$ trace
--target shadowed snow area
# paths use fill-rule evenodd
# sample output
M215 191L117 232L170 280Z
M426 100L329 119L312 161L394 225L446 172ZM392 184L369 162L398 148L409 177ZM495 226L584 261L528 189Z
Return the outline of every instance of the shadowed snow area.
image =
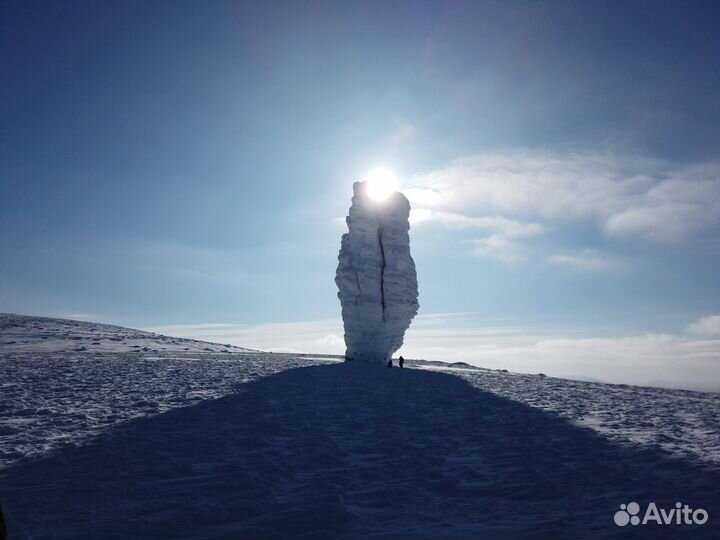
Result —
M506 373L485 369L461 369L445 368L445 372L454 373L476 387L539 409L561 415L577 425L590 428L615 441L658 447L676 456L701 461L720 468L720 394L683 390L578 381L530 374Z
M0 470L24 457L41 455L67 444L79 444L119 423L230 394L240 384L290 368L318 364L329 360L263 353L221 354L203 353L179 354L156 353L149 355L127 353L107 354L72 353L27 355L18 354L0 355Z
M423 361L407 363L423 369L397 369L345 363L320 355L273 354L163 336L108 325L32 317L0 315L0 501L5 509L11 538L134 539L423 538L718 538L720 502L720 394L582 382ZM653 525L619 528L611 520L620 505L633 501L672 509L677 500L708 512L711 518L704 526Z
M0 475L0 493L12 538L191 538L196 539L355 538L717 538L720 533L720 470L705 462L674 457L656 446L611 440L591 429L580 427L563 417L477 388L451 372L360 366L349 362L290 369L242 383L226 396L123 423L78 446L64 446L39 459L18 462ZM619 528L611 520L620 503L653 501L670 509L677 500L708 511L710 518L706 526L653 525Z

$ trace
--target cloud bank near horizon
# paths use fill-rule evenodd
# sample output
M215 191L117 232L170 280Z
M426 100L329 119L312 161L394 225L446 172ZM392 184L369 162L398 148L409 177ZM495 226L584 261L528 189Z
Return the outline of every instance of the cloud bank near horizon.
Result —
M720 315L709 315L691 323L684 332L672 334L643 334L626 336L602 337L583 335L566 335L537 328L503 324L502 321L480 320L468 313L419 315L407 334L405 346L397 353L408 357L451 362L461 361L487 368L578 378L598 379L605 382L720 391ZM342 323L338 320L315 321L251 325L227 323L222 324L172 325L152 327L147 330L179 337L187 337L278 352L330 354L344 354Z

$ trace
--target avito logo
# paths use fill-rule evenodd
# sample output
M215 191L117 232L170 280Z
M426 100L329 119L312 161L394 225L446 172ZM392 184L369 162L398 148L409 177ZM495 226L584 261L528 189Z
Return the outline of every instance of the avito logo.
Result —
M652 522L661 525L704 525L708 520L709 516L706 510L702 509L691 509L688 504L683 505L681 502L677 502L674 508L667 510L664 508L658 508L655 502L650 502L647 507L642 518L640 518L641 506L636 502L620 505L620 510L616 511L613 518L616 525L620 526L633 525L644 525Z

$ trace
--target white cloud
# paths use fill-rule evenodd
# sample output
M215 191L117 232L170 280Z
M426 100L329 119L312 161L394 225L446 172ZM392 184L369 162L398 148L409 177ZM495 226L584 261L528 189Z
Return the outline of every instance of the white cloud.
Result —
M562 266L565 266L580 270L595 271L606 271L618 269L621 265L618 259L614 257L595 249L585 249L575 253L570 253L551 255L548 259L551 263Z
M85 313L64 313L57 316L60 318L81 321L96 321L102 318L95 314Z
M688 326L687 331L693 334L716 336L720 336L720 315L712 315L701 318Z
M720 391L720 343L718 323L720 316L707 317L690 326L701 323L698 327L706 335L692 336L681 334L651 334L611 337L564 335L553 332L544 332L534 327L513 325L494 320L480 320L471 313L419 315L405 336L405 346L397 353L409 358L420 358L450 362L461 361L485 367L532 373L542 372L548 375L589 377L615 383L650 385ZM293 323L272 323L257 325L229 324L205 324L155 327L148 330L181 337L188 337L280 352L294 352L340 354L344 353L342 323L339 319Z
M543 232L544 227L536 223L526 223L500 216L493 216L471 217L456 213L439 211L430 209L419 208L411 210L410 219L411 224L417 224L430 221L434 221L450 227L465 229L466 228L475 228L501 232L504 234L517 237L523 237L534 236Z
M403 192L413 205L432 208L433 207L440 206L442 199L439 191L432 189L414 188L403 189Z
M411 210L410 222L416 225L429 222L437 222L452 228L485 230L492 233L484 238L476 239L471 242L474 246L472 253L478 256L494 258L506 262L514 262L523 258L525 250L521 240L544 234L545 228L537 223L526 223L500 216L490 216L472 217L454 213L422 208Z
M281 352L305 352L335 354L343 354L345 349L342 338L343 332L342 320L321 320L321 321L270 323L251 325L239 323L222 323L175 325L165 325L145 329L163 334L229 344L268 351Z
M508 216L513 219L532 220L542 219L559 221L592 220L607 233L613 235L637 235L656 240L673 241L704 231L720 223L720 161L690 166L679 165L667 161L601 153L514 151L483 154L457 161L444 168L416 176L411 181L411 187L405 191L415 209L432 210L440 223L444 213L462 216L466 219L481 219L485 216Z
M514 237L499 233L487 237L473 240L472 243L474 247L471 253L477 256L496 259L508 263L518 262L526 257L526 247Z
M437 320L434 325L422 327L412 326L406 335L404 348L398 352L407 357L452 362L459 361L490 368L532 373L542 372L552 376L569 376L593 378L608 382L720 391L720 339L705 337L692 338L682 334L648 334L606 337L562 335L555 332L542 332L535 328L477 322L475 326L453 327L450 321Z
M314 341L321 349L327 351L331 351L336 354L344 354L346 348L345 345L344 339L341 335L335 334L328 334Z

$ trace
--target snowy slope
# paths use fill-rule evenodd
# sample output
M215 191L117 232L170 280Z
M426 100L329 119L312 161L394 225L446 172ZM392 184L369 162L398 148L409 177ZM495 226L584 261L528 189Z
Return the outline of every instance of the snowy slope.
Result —
M0 350L0 496L12 538L134 538L254 539L289 538L720 538L720 463L718 457L720 395L571 381L537 376L424 364L421 369L391 369L338 362L330 358L253 352L125 351L24 352L1 345ZM669 509L677 500L708 511L711 520L703 526L684 525L617 527L611 520L620 503L656 501ZM15 327L13 341L26 341L21 328ZM28 318L27 334L35 334L37 326Z
M179 352L184 351L199 352L237 352L250 350L234 346L211 343L191 339L177 338L117 326L81 321L0 313L0 349L3 353L18 352L38 353L43 352L81 352L85 351L113 353L122 352L155 352L166 351Z
M23 457L42 455L63 445L79 443L118 423L229 394L239 384L291 367L316 364L323 360L300 360L293 358L268 363L268 354L239 347L171 337L110 325L59 319L0 314L0 470Z

